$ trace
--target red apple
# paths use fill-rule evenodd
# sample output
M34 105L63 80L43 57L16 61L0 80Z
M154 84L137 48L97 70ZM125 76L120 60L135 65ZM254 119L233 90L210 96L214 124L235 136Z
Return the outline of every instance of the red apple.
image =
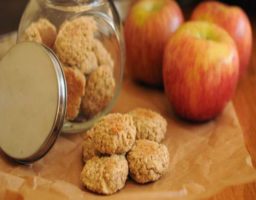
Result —
M215 24L211 23L195 21L186 23L180 27L170 39L167 44L164 54L163 75L165 91L168 98L177 114L183 118L194 121L207 121L217 116L222 111L226 104L231 98L236 88L239 71L239 59L236 47L233 40L225 30Z
M245 13L241 8L234 6L229 6L225 4L218 2L212 1L204 2L198 5L193 12L191 19L194 20L202 20L215 23L225 29L231 36L234 40L237 46L240 62L240 76L245 73L249 63L251 55L252 49L252 30L249 19Z
M143 82L147 84L157 86L162 85L162 61L164 48L167 41L170 36L180 25L183 21L183 16L181 10L175 1L169 0L141 0L136 2L130 10L124 27L126 47L127 61L126 65L133 79Z

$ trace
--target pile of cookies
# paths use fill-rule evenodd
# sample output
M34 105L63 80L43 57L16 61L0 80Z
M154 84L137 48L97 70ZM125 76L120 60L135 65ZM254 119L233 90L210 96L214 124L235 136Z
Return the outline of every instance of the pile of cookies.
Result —
M118 191L124 187L129 174L132 179L138 183L142 184L152 182L158 180L167 171L169 163L169 153L167 147L163 144L159 143L164 139L167 129L167 121L159 114L151 110L140 108L138 108L126 114L114 113L110 114L104 117L87 132L84 139L83 148L83 159L85 163L84 167L81 173L81 178L83 185L89 190L101 194L109 195Z
M99 113L109 104L113 97L115 89L114 68L114 64L113 60L102 43L95 36L98 31L96 21L91 17L84 16L72 20L66 21L60 26L59 31L48 19L40 19L29 26L24 32L21 38L24 41L31 41L43 44L51 49L55 52L62 64L65 74L67 84L68 98L66 119L71 121L76 120L78 116L82 115L87 120L93 117Z

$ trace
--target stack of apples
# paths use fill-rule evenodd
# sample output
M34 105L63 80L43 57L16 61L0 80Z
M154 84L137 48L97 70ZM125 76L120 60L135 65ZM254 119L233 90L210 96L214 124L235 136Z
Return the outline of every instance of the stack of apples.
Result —
M184 23L184 18L181 10L179 6L175 1L169 0L138 0L130 10L125 25L125 35L127 58L127 65L128 71L133 79L152 86L159 86L164 85L165 92L174 110L180 117L194 121L206 121L214 118L221 113L227 103L232 97L235 91L239 78L245 73L249 63L252 47L252 29L248 18L244 11L239 7L227 5L216 1L205 1L199 4L194 10L188 22Z

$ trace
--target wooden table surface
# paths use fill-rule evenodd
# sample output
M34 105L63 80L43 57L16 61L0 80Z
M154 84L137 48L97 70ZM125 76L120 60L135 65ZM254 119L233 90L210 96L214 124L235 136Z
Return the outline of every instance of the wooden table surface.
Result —
M235 95L233 99L234 105L243 131L246 144L247 148L251 155L255 168L256 166L256 26L254 26L254 40L253 51L250 65L248 71L240 81ZM247 184L230 187L211 198L208 200L256 200L256 180L255 182Z

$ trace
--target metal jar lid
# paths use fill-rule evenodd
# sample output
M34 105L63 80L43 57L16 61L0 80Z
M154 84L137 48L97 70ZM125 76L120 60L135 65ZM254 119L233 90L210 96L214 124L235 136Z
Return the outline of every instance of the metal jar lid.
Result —
M20 163L29 163L39 159L47 153L54 143L58 136L63 125L66 111L66 107L67 95L65 77L60 63L54 53L46 47L36 43L30 42L22 42L10 49L0 62L0 149L9 157Z

